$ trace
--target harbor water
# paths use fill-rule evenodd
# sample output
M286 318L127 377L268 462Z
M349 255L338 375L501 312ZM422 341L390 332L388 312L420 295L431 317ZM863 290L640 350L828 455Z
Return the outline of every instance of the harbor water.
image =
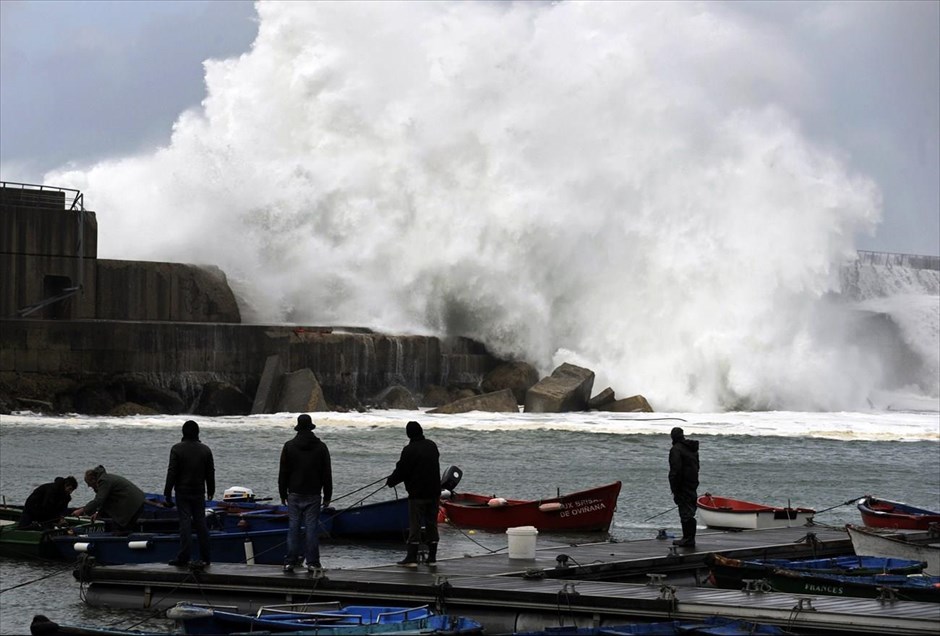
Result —
M662 527L673 534L680 531L667 484L669 431L676 424L701 443L700 491L776 505L809 506L821 511L816 522L838 526L861 521L856 507L843 503L868 493L940 510L940 416L936 411L848 413L766 412L705 414L473 414L439 416L407 411L375 411L361 414L320 413L315 433L328 444L332 456L336 507L406 496L402 489L385 489L381 480L390 473L406 440L403 425L415 418L440 448L442 469L455 464L465 472L457 490L518 498L546 497L620 480L623 486L610 535L614 540L653 538ZM33 488L57 476L76 475L80 484L71 505L85 504L93 495L80 480L85 470L99 464L132 480L147 492L162 492L170 446L180 439L180 427L186 416L103 418L79 416L59 417L18 414L0 417L0 492L7 503L22 503ZM44 614L53 620L140 629L171 626L154 613L85 606L70 564L0 558L0 634L27 633L33 614ZM199 419L202 440L212 448L216 462L217 497L230 486L250 487L258 497L277 497L277 468L281 444L294 435L294 414ZM403 554L403 545L324 543L321 556L325 568L345 568L394 562ZM507 549L505 533L469 532L443 527L439 559ZM563 536L539 533L538 546L604 539L604 535Z

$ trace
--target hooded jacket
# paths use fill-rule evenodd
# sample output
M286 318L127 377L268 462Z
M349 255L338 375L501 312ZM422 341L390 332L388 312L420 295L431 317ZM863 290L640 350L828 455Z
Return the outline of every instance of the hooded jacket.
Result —
M300 430L295 437L284 444L281 452L278 480L278 488L281 500L286 500L289 493L308 495L320 495L322 490L323 506L329 504L332 499L332 475L330 455L327 446L312 431Z
M673 442L669 455L669 483L673 495L684 493L694 494L698 487L699 459L698 455L699 441L684 438Z
M177 495L207 496L211 500L215 492L215 478L214 461L212 453L208 446L200 442L197 436L184 436L182 440L171 448L164 492L165 497L170 501L174 488Z
M64 515L71 498L70 494L65 491L65 478L58 477L52 482L40 485L28 497L23 508L33 521L42 522L58 518Z
M408 431L410 442L403 448L395 469L386 481L386 485L391 487L403 482L408 493L410 499L436 499L440 497L440 481L439 452L435 443L424 436L420 426L409 426Z
M98 466L94 471L97 481L96 497L83 507L85 515L91 515L100 510L104 512L122 526L128 525L138 511L142 508L145 498L144 493L134 484L124 477L106 472L102 466Z

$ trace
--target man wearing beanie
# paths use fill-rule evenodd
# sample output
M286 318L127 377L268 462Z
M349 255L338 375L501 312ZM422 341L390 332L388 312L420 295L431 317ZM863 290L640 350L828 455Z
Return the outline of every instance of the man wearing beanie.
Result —
M299 414L294 430L298 432L295 437L284 444L281 454L278 478L278 488L281 500L288 507L289 527L287 546L288 550L283 568L285 573L291 573L299 563L301 550L301 524L305 526L304 554L308 571L313 572L321 568L318 535L322 492L322 508L329 506L332 496L332 476L330 455L327 446L313 432L315 426L308 414Z
M166 506L173 506L173 490L176 494L176 504L179 517L180 548L176 557L168 563L173 566L186 566L190 563L192 544L192 531L196 533L201 560L192 562L195 568L207 566L211 563L209 536L205 517L206 499L212 499L215 491L215 479L214 460L210 448L199 440L199 426L194 420L187 420L182 427L182 440L171 448L164 491Z
M674 545L685 547L695 547L696 522L695 515L696 511L699 465L698 453L699 441L686 439L682 428L676 427L671 430L672 445L669 455L669 482L674 501L678 507L682 530L682 538L674 541Z
M436 566L436 556L439 537L437 526L437 519L441 486L440 481L439 452L434 442L424 437L422 428L417 421L409 421L406 426L406 432L409 442L403 449L394 471L386 480L386 486L391 487L403 482L408 493L409 529L407 555L397 564L406 567L416 567L422 527L425 532L425 539L428 545L428 565L432 567Z

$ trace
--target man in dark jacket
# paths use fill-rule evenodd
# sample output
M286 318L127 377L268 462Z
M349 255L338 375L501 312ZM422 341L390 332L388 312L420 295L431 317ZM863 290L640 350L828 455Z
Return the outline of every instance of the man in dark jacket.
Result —
M143 491L129 480L121 476L107 472L103 465L85 471L84 482L97 493L95 498L84 506L73 511L74 516L92 515L93 520L97 518L99 511L103 512L110 516L120 532L128 533L133 530L135 525L143 510L145 498Z
M176 557L168 563L174 566L184 566L189 564L192 545L192 530L196 532L201 560L193 563L195 567L206 566L211 563L209 536L205 517L206 499L212 499L215 491L215 479L214 460L210 448L199 440L199 426L194 420L187 420L182 427L182 440L171 448L164 491L166 506L173 506L173 491L176 491L176 504L179 517L180 549Z
M22 515L18 525L23 528L30 526L35 523L40 525L59 520L67 514L67 507L71 499L71 494L77 487L77 480L72 476L64 477L58 477L52 482L40 485L30 494L25 503Z
M313 572L321 568L318 536L320 509L329 506L332 496L332 475L330 454L326 445L313 432L315 426L308 414L299 414L294 430L298 432L295 437L284 444L280 457L278 488L282 502L288 506L289 530L287 543L288 551L283 569L285 573L291 573L300 562L301 540L301 525L305 525L304 554L308 571Z
M428 545L428 566L436 567L436 556L439 537L437 526L437 519L441 487L440 482L439 452L435 443L424 437L423 430L417 421L409 421L406 426L406 433L410 441L402 450L394 472L386 479L386 486L391 487L403 482L408 493L409 529L407 555L397 564L406 567L416 567L422 526L425 531L425 538Z
M699 441L686 439L682 428L676 427L671 430L672 445L669 456L669 482L674 501L678 507L683 535L681 539L674 541L674 545L686 547L695 547L696 522L695 515L696 511L699 465L698 453Z

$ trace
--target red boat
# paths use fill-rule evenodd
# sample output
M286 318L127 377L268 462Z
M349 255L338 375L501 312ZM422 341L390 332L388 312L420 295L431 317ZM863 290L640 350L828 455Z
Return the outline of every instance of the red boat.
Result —
M928 530L931 523L940 523L940 512L933 511L890 500L878 499L867 494L857 505L860 512L865 526L873 527L899 529Z
M800 507L782 507L717 496L706 493L697 499L697 512L703 524L713 528L738 529L760 529L802 526L815 516L815 509Z
M456 493L441 501L438 522L447 522L456 526L492 530L505 530L512 527L533 526L541 532L550 531L605 532L609 529L621 488L621 481L587 490L545 499L533 500L516 500L493 496L467 493Z

